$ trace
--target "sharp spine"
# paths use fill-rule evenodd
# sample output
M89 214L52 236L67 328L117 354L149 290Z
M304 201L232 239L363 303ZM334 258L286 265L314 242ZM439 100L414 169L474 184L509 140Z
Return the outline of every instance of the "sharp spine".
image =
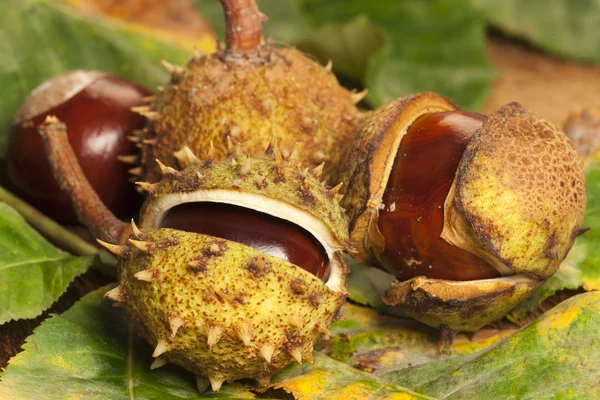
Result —
M242 166L241 166L239 171L240 175L244 176L250 173L251 167L251 165L249 157L247 157L246 160Z
M134 165L139 164L139 159L138 155L118 155L117 158L120 162L127 164L130 164Z
M248 346L251 344L252 334L252 330L248 323L241 323L238 329L238 335L239 337L246 346Z
M138 228L133 218L131 220L131 225L134 236L139 239L143 238L144 236L143 232Z
M167 361L163 358L161 357L157 357L151 364L150 366L150 370L154 370L159 368L167 364Z
M354 103L354 104L358 104L361 101L366 97L368 93L368 89L367 89L362 90L362 91L354 93L351 94L351 98Z
M186 167L190 165L199 164L202 162L192 151L188 146L183 146L180 150L174 153L175 158L178 160L182 167Z
M161 59L161 63L168 72L174 75L178 75L183 73L185 70L183 67L173 64L163 59L162 61Z
M151 111L149 107L147 106L137 106L135 107L131 107L131 111L132 111L141 115L145 117L153 122L157 122L161 118L161 114L160 113L155 111Z
M174 317L169 320L169 324L171 331L171 338L174 338L177 333L177 332L181 327L185 325L185 321L181 318L179 317Z
M213 160L214 152L214 145L212 140L211 139L209 149L207 155L207 161Z
M260 354L263 359L268 363L266 364L271 364L273 353L274 355L275 347L272 345L262 345L260 349Z
M122 287L120 285L105 293L104 296L105 299L109 299L119 303L124 303L126 300L122 290Z
M222 378L210 377L209 378L210 384L213 391L214 392L218 392L220 389L224 381Z
M329 192L331 196L335 197L341 189L343 185L343 182L340 182L339 184L329 190Z
M197 390L199 393L203 393L210 385L210 383L208 379L202 376L196 376L196 380Z
M217 326L212 326L208 328L207 333L207 342L209 349L213 349L211 348L220 340L222 333L222 328L221 328Z
M308 352L306 356L304 358L310 365L314 364L314 358L312 354L312 352Z
M121 245L117 245L102 241L103 240L97 239L96 240L97 242L104 247L110 251L110 252L118 257L122 257L126 254L127 248L127 246Z
M150 242L130 239L128 241L134 246L140 250L144 252L149 252L154 248L154 244Z
M285 159L290 163L294 161L297 160L299 153L298 146L298 142L294 142L294 143L291 150L289 156Z
M128 173L136 177L140 177L143 173L143 169L140 165L139 167L132 168L128 170Z
M152 282L153 278L153 274L151 271L147 270L142 270L137 272L132 276L138 280L148 282Z
M134 183L142 190L148 193L154 193L155 190L156 192L156 185L148 182L139 181Z
M145 139L141 141L142 143L147 145L154 146L157 144L158 140L157 138L153 138L151 139Z
M291 350L290 355L300 364L302 364L302 348L300 347L296 347Z
M171 167L168 167L162 163L159 159L157 159L155 160L159 167L163 176L168 175L178 175L179 173L180 172Z
M333 63L331 59L330 58L327 64L326 64L324 68L329 72L333 71L332 70Z
M149 103L155 100L156 99L156 95L148 95L150 96L146 96L142 97L142 101Z
M321 176L323 172L325 164L325 162L323 162L320 164L311 171L316 178L317 176L317 178Z
M152 355L152 357L156 358L165 353L171 350L171 345L164 339L159 339Z

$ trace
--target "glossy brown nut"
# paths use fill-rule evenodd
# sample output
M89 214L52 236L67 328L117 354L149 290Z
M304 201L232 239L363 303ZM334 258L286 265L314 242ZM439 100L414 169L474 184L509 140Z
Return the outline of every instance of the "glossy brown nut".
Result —
M160 227L205 234L241 243L253 248L282 259L300 267L326 282L329 273L327 256L323 248L309 232L290 222L246 208L226 204L208 203L188 203L176 206L168 211L161 222Z
M420 118L411 125L402 140L382 200L384 208L379 211L378 227L385 240L385 248L379 257L380 263L400 280L405 280L418 276L441 279L456 280L472 280L492 278L500 276L496 269L475 255L448 243L440 238L444 221L443 215L444 203L453 182L457 168L466 147L472 135L483 123L485 117L479 114L460 111L450 111L429 114Z
M7 165L8 185L10 189L43 212L63 223L76 223L77 219L71 207L71 201L61 191L53 176L45 155L43 143L37 128L45 119L47 115L54 115L67 125L69 139L84 173L104 203L118 216L127 216L134 212L140 201L133 184L129 182L128 170L134 166L118 161L117 156L135 154L139 151L127 137L133 130L143 128L145 121L143 117L131 111L132 106L143 104L143 97L151 94L147 89L117 76L93 71L72 71L44 83L31 94L17 116L12 128Z

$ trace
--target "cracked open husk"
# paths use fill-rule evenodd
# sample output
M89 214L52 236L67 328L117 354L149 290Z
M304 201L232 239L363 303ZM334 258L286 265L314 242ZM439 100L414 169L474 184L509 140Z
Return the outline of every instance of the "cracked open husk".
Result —
M328 336L328 329L346 299L346 269L342 256L348 245L347 218L339 203L338 188L327 188L318 181L321 168L301 170L293 160L281 158L277 149L270 146L264 158L252 158L235 151L222 161L201 161L195 157L186 169L179 171L159 163L163 176L159 182L140 184L149 194L141 213L139 226L134 224L128 243L119 245L103 244L119 257L119 286L107 293L107 297L117 301L127 314L137 331L155 347L153 369L167 362L177 364L197 374L199 389L210 386L217 391L223 382L253 377L263 384L290 362L312 362L312 351L316 340ZM240 243L207 235L159 227L164 214L174 206L191 202L213 202L237 205L293 222L308 231L323 247L328 257L330 272L326 282L297 266Z
M551 124L535 117L516 103L511 103L490 115L472 137L460 161L453 184L444 204L444 224L441 237L447 242L476 255L495 268L502 277L482 280L454 281L419 276L406 281L393 283L384 296L384 301L399 308L403 312L433 327L447 327L456 331L474 331L486 324L501 318L553 274L580 233L586 198L582 163L569 140ZM385 246L385 239L379 231L377 223L381 202L400 143L410 126L419 118L430 113L457 110L456 106L441 96L431 93L422 93L395 100L377 109L365 119L350 155L346 159L341 178L349 184L342 204L349 213L352 245L359 251L357 258L362 262L376 264L378 255Z

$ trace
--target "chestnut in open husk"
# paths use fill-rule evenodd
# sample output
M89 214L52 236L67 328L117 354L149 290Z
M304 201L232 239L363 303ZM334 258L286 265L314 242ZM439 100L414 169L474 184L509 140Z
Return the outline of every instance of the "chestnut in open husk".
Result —
M52 118L41 129L54 172L62 187L73 199L73 205L80 219L118 259L119 285L105 295L124 309L136 331L154 346L152 369L172 362L196 374L200 392L210 386L216 392L225 381L253 378L266 385L272 376L291 362L312 362L313 347L317 339L327 337L330 324L337 318L346 297L346 268L342 257L349 244L347 218L339 203L338 187L329 188L320 182L321 169L300 169L296 160L282 157L276 146L270 146L262 158L250 157L233 148L224 160L196 160L183 170L176 170L157 161L162 177L158 182L137 182L147 197L141 210L139 224L125 224L115 218L101 202L84 177L67 142L65 125Z
M423 93L394 100L368 115L360 129L353 149L341 169L342 180L349 183L342 203L351 218L351 239L359 261L378 265L399 278L384 294L384 301L412 317L432 326L457 331L474 331L486 324L501 318L555 272L579 234L586 204L585 180L581 161L569 139L549 123L537 118L516 103L508 104L487 117L462 111L444 97L431 93Z

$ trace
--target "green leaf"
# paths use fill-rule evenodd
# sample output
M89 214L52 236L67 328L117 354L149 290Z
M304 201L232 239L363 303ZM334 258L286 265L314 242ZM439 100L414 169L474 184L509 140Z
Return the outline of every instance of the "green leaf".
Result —
M488 93L494 74L486 58L485 45L485 28L482 18L472 7L469 0L406 0L399 2L391 2L380 0L332 0L325 2L317 0L304 0L304 10L317 26L331 22L343 23L358 15L365 15L384 32L385 44L378 54L370 59L364 80L369 90L368 101L375 106L410 93L425 91L434 91L447 96L464 108L475 108L480 105Z
M441 376L481 354L505 338L514 333L514 329L484 329L473 335L458 334L455 339L451 355L441 355L439 350L440 332L413 320L390 317L378 313L370 308L347 304L343 310L343 319L335 323L331 329L332 339L320 345L319 350L327 355L348 365L371 373L390 382L394 382L405 387L416 387Z
M496 399L500 394L505 398L520 398L591 399L600 397L598 382L600 374L600 338L597 333L600 326L600 292L591 292L576 296L562 303L543 315L530 325L479 357L455 370L417 389L417 391L434 397L458 399Z
M273 378L274 388L283 388L286 392L291 393L298 399L370 399L374 400L381 399L400 399L413 400L430 398L417 394L406 388L392 384L369 374L350 367L319 353L315 353L314 364L293 365L287 368Z
M158 84L164 84L170 76L160 63L163 58L175 63L185 63L189 51L146 32L137 31L125 24L117 24L106 20L86 18L54 3L37 0L8 0L3 2L0 26L0 85L3 89L3 94L0 98L0 159L4 154L11 121L22 102L32 89L47 79L70 69L95 69L115 73L151 88Z
M598 29L600 25L600 2L593 0L505 0L501 1L493 0L472 0L473 4L481 9L490 23L509 34L525 39L543 50L570 58L600 63L600 33Z
M296 46L301 50L309 53L316 57L321 64L327 64L330 59L333 63L333 71L347 78L360 81L366 74L370 58L378 52L384 45L384 33L379 26L375 25L366 17L361 15L344 24L328 23L315 30L308 36L295 42Z
M65 291L74 278L86 271L94 260L94 256L74 257L56 248L32 229L16 211L4 203L0 203L0 324L16 319L36 317L53 304Z
M382 296L396 278L390 274L377 268L359 263L350 257L345 259L349 269L349 273L347 279L348 284L349 298L356 303L370 306L381 312L391 315L403 316L396 309L383 303Z
M263 28L265 37L272 37L276 43L290 43L299 38L309 33L308 25L307 25L298 9L294 0L257 0L257 5L262 12L269 17ZM192 0L197 10L202 14L203 18L209 20L220 38L224 39L225 31L225 24L223 10L221 4L214 0Z
M123 311L101 299L107 288L102 288L86 296L62 315L56 315L42 323L28 339L23 352L13 358L1 376L0 389L0 398L17 399L54 399L75 398L115 400L136 398L151 399L228 398L254 398L253 394L239 385L224 385L220 392L199 395L196 389L195 378L189 373L179 368L169 365L154 371L149 370L152 348L143 340L132 333Z

